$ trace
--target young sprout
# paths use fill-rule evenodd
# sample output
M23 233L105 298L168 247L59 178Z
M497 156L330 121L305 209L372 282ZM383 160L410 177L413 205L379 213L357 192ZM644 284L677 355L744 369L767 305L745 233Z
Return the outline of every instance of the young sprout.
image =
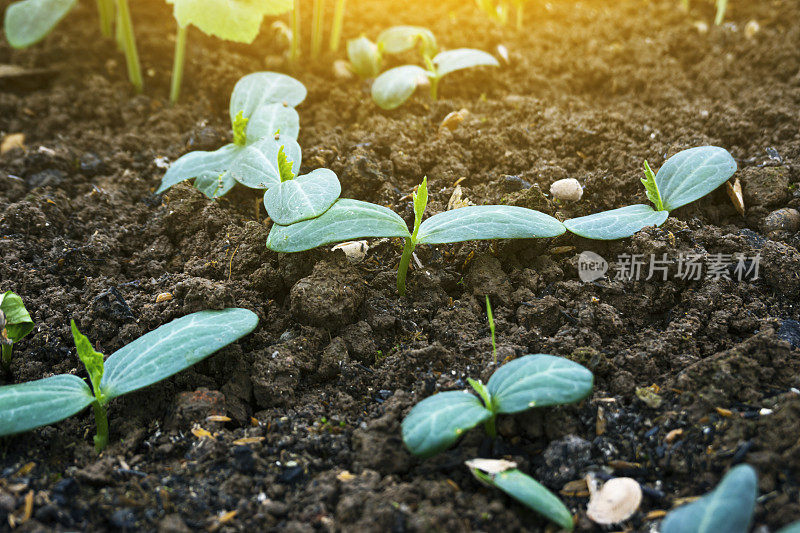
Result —
M654 207L638 204L568 220L563 223L569 231L585 238L601 240L613 240L628 237L648 226L661 226L669 216L669 212L703 197L715 190L732 176L737 169L737 164L728 151L722 148L713 146L701 146L681 151L668 159L655 176L645 160L644 167L645 178L641 180L644 185L648 199L653 203Z
M345 0L336 0L334 15L332 22L330 41L329 47L331 52L337 52L340 46L342 29L346 2Z
M291 15L291 33L290 54L289 58L292 66L296 66L300 56L300 6L301 0L294 0Z
M108 443L109 435L106 407L110 400L158 382L189 367L252 331L258 323L258 317L251 311L244 309L226 309L221 311L203 311L179 318L148 333L122 348L104 360L103 354L95 351L87 337L80 333L72 320L71 328L78 355L88 372L91 388L81 379L74 375L62 374L31 382L0 387L0 436L11 435L54 423L74 415L92 405L98 430L94 440L96 451L102 451Z
M488 18L504 26L508 21L508 6L506 1L498 0L476 0L476 3Z
M437 214L422 221L427 202L427 181L425 178L412 197L415 217L413 231L409 232L406 222L398 215L386 207L352 199L338 199L319 216L286 225L274 224L268 236L267 247L274 251L287 253L304 251L324 245L370 237L401 237L406 240L397 275L397 288L401 296L405 293L407 269L416 246L423 244L441 244L477 240L534 238L554 237L564 233L565 228L558 220L545 214L521 207L500 205L469 206ZM287 210L291 209L292 201L286 195Z
M358 75L363 78L374 78L379 74L382 67L382 54L379 47L365 36L362 36L356 39L352 39L347 42L347 49L348 57L352 70Z
M294 107L305 99L307 92L302 83L284 74L267 72L249 74L238 81L232 94L229 111L233 132L233 143L228 144L213 152L197 151L186 154L174 162L167 171L157 192L161 193L177 183L189 179L195 179L195 186L210 198L218 198L224 195L237 183L251 188L265 189L280 182L280 173L277 162L279 148L283 146L287 157L299 168L301 161L301 150L295 139L299 132L299 117Z
M403 442L412 454L425 458L431 457L447 449L459 439L464 432L482 423L490 437L496 437L495 422L497 415L518 413L532 408L574 403L584 399L592 391L593 375L589 370L579 364L564 358L542 354L535 354L521 357L501 366L491 377L486 385L469 377L468 381L477 396L467 391L451 391L434 394L414 406L402 423Z
M487 316L491 335L493 358L493 362L496 366L497 362L497 354L495 334L495 327L490 300L488 295L486 295L486 304Z
M258 35L264 16L284 14L293 8L293 0L266 0L255 2L248 0L166 0L175 6L173 12L177 25L176 41L170 95L172 104L178 101L183 74L188 25L193 25L208 35L235 42L252 43Z
M571 514L558 497L542 485L516 468L517 464L510 461L490 459L472 459L464 462L470 471L480 482L501 490L530 509L541 514L558 525L564 530L572 531L574 526Z
M317 59L321 51L324 14L324 0L313 0L312 24L311 45L311 55L312 59Z
M728 0L716 0L716 6L715 25L721 25L724 20L727 8ZM684 11L688 11L689 7L689 0L681 0L681 4Z
M0 294L0 356L4 369L8 370L11 364L13 345L29 334L34 329L34 324L20 296L11 291Z

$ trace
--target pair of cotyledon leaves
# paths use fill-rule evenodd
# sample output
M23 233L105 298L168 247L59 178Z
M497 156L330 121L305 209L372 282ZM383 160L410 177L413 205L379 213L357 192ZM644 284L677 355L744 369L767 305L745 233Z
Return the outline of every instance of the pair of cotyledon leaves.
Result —
M204 311L188 315L161 326L120 349L106 359L102 376L99 380L99 397L106 401L160 381L196 363L218 350L252 331L258 323L258 316L246 309L226 309L221 311ZM56 422L75 414L96 401L96 397L85 381L73 375L58 375L32 382L0 387L0 436L18 433Z
M564 225L571 232L586 238L602 240L612 240L628 237L647 226L659 226L665 222L671 211L705 196L720 186L734 174L737 168L737 164L729 152L723 148L712 146L703 146L684 150L669 158L656 174L655 181L663 201L663 210L657 211L648 205L638 204L565 221Z
M4 21L4 30L9 44L15 48L24 48L32 45L43 39L77 4L77 0L21 0L10 4L6 10Z
M302 160L301 150L296 140L299 130L299 116L294 108L305 99L307 92L302 83L287 75L270 72L259 72L245 76L237 82L231 97L229 112L233 128L247 118L243 144L230 143L215 151L197 151L186 154L174 162L167 171L157 192L161 193L177 183L189 179L195 179L195 186L210 198L218 198L227 193L237 182L250 188L267 189L281 182L278 160L278 151L282 145L287 158L294 163L294 168L299 168Z
M347 45L348 57L353 70L360 76L367 78L372 78L377 76L382 68L383 54L398 54L412 49L419 43L421 52L423 56L431 57L436 54L438 48L434 34L426 28L416 26L400 25L386 29L378 36L377 43L374 43L365 36L350 40Z

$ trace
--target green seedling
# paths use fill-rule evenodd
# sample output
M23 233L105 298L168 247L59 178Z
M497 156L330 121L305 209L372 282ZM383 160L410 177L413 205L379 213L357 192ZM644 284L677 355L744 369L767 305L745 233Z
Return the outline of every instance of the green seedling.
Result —
M103 355L95 351L90 342L77 328L73 320L71 327L78 354L87 370L91 387L75 375L62 374L31 382L0 387L0 436L11 435L54 423L74 415L91 405L94 409L97 431L94 441L98 453L107 446L109 437L106 407L110 400L158 382L197 363L218 350L251 332L258 324L258 317L251 311L244 309L228 309L220 311L203 311L179 318L148 333L117 351L104 361Z
M279 166L281 170L281 182L267 190L264 196L264 204L268 214L275 224L286 226L321 216L335 203L341 193L341 185L335 173L328 169L322 168L314 170L308 174L296 177L291 169L291 164L287 162L281 148L279 155Z
M311 43L311 56L313 60L319 57L322 45L322 40L324 13L324 0L313 0L312 24Z
M39 42L51 32L55 27L77 4L77 0L20 0L9 5L5 13L4 30L9 44L15 48L25 48ZM143 88L143 82L128 1L126 0L101 0L97 1L101 32L106 37L111 37L113 21L117 20L117 31L120 44L126 58L129 80L140 93Z
M475 477L484 484L501 490L530 509L541 514L560 526L563 530L572 531L574 526L571 513L556 495L529 476L517 469L515 463L502 460L480 459L466 461L467 466Z
M296 66L300 56L300 37L301 33L300 26L300 6L301 0L294 0L293 8L291 14L291 32L290 53L289 57L291 65L294 67Z
M157 192L161 193L177 183L189 179L195 179L194 185L210 198L219 198L225 194L237 183L256 189L266 189L282 181L278 162L278 151L283 145L285 155L298 169L301 163L301 152L296 140L299 130L299 116L294 108L305 99L307 92L302 83L284 74L268 72L248 74L237 82L231 98L229 111L233 132L233 142L213 152L197 151L186 154L174 162L167 171Z
M374 78L380 73L382 66L382 54L379 47L364 35L358 38L347 41L347 51L351 69L358 75L363 78Z
M337 52L341 42L341 36L345 10L346 0L336 0L334 15L332 22L329 48L331 52Z
M501 25L505 25L508 21L508 2L495 0L476 0L476 3L480 10L486 15L488 19L492 20Z
M493 357L493 362L496 366L497 362L497 352L495 334L495 327L492 310L488 294L486 297L486 304L487 316L491 334L492 347Z
M412 454L425 458L431 457L447 449L468 430L483 422L490 437L496 437L495 422L497 415L518 413L532 408L573 403L588 397L593 385L593 375L589 370L579 364L564 358L545 354L525 355L500 367L491 377L486 385L470 378L468 382L477 394L472 394L466 390L437 393L416 404L402 423L403 442Z
M235 42L252 43L258 35L264 17L270 15L279 15L290 11L293 6L293 0L261 0L257 2L250 0L166 0L174 6L173 14L177 24L177 30L170 95L170 99L174 104L178 100L183 76L188 26L193 25L208 35Z
M399 54L413 49L418 45L421 56L429 58L436 54L438 48L435 37L431 31L425 28L416 26L395 26L383 31L378 37L377 43L374 43L364 36L348 41L348 55L353 71L363 78L375 78L383 69L384 54Z
M732 468L723 478L717 487L711 492L690 504L684 505L670 512L663 521L659 530L663 533L714 533L718 532L735 533L745 533L749 532L758 492L757 474L751 466L744 464Z
M2 364L7 371L11 365L13 345L33 331L34 323L25 307L21 297L10 290L0 295L0 348Z
M328 244L370 237L401 237L406 240L397 275L397 288L401 297L405 292L405 280L411 257L417 245L454 243L475 240L536 238L553 237L563 234L565 230L563 224L556 219L540 212L520 207L497 205L464 207L434 215L422 221L427 202L427 181L425 178L413 196L415 220L413 232L409 232L406 222L398 215L386 207L361 201L348 199L338 199L320 216L287 225L274 224L267 239L267 247L273 251L287 253L304 251Z
M716 0L716 6L715 25L721 25L724 20L727 8L728 0ZM681 0L682 8L687 12L689 8L689 0Z
M638 204L568 220L563 223L569 231L585 238L601 240L614 240L628 237L648 226L659 226L666 221L671 211L701 198L712 192L729 179L737 169L737 164L729 152L723 148L712 146L702 146L681 151L668 159L655 175L651 172L648 162L644 163L645 178L641 180L645 187L647 196L654 206Z

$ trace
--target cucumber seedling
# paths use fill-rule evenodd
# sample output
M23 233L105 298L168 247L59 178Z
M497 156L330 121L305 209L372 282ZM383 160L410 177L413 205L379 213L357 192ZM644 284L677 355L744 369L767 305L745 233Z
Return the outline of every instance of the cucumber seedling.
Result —
M491 377L486 385L477 380L467 379L477 396L465 390L443 392L432 395L414 406L402 423L403 441L411 453L423 458L429 458L449 448L466 431L484 422L487 434L492 438L496 437L495 422L497 415L518 413L532 408L574 403L588 397L593 385L593 375L589 370L579 364L564 358L545 354L535 354L521 357L501 366Z
M94 441L97 452L104 449L108 443L109 434L106 407L108 402L117 397L153 384L189 367L252 331L259 321L255 313L245 309L227 309L220 311L202 311L179 318L144 335L114 353L104 361L103 354L95 351L87 337L80 333L72 320L71 328L78 355L88 371L91 388L79 377L67 373L30 382L0 387L0 436L15 434L54 423L74 415L91 405L94 409L97 431Z
M280 173L277 162L279 149L283 146L285 156L299 168L301 161L301 151L296 139L299 132L299 116L294 108L305 99L307 92L302 83L287 75L270 72L259 72L246 75L238 81L232 93L229 110L234 141L213 152L196 151L185 154L173 163L167 171L156 193L162 193L175 184L188 179L195 179L194 186L210 198L219 198L228 192L237 182L250 188L265 189L280 182Z
M436 54L438 48L434 34L424 27L402 25L391 27L385 30L378 36L376 44L364 36L348 41L348 57L354 72L365 78L375 78L383 69L384 54L398 54L411 50L418 45L421 57L431 57Z
M585 238L600 240L613 240L629 237L647 226L660 226L666 221L671 211L701 198L712 192L729 179L737 170L736 162L728 151L723 148L712 146L703 146L684 150L669 158L659 170L657 174L653 173L646 160L644 164L645 177L641 180L644 185L648 199L652 202L653 206L638 204L567 220L563 223L569 231Z
M409 232L406 222L396 213L383 206L351 199L339 199L326 208L321 215L285 225L274 224L267 238L267 247L273 251L288 253L309 250L319 246L362 238L377 237L401 237L406 240L397 273L397 288L401 296L405 293L407 272L412 255L417 245L454 243L475 240L538 238L559 236L565 232L563 224L553 217L540 212L520 207L503 205L469 206L440 213L422 220L428 201L427 180L425 178L412 197L415 217L413 232ZM286 211L295 210L295 196L284 195ZM320 200L315 204L318 212L330 201L329 192L324 201ZM276 206L267 205L266 196L271 195L269 190L265 196L265 205L271 217Z
M177 24L174 58L170 94L170 100L173 104L178 100L183 76L188 26L193 25L206 34L230 41L251 44L258 35L264 16L284 14L293 8L293 0L263 0L256 2L249 0L227 0L223 2L216 0L166 0L174 6L173 14Z
M13 345L29 334L34 329L34 323L24 305L22 298L12 291L8 291L0 295L0 359L5 370L9 369L11 365Z

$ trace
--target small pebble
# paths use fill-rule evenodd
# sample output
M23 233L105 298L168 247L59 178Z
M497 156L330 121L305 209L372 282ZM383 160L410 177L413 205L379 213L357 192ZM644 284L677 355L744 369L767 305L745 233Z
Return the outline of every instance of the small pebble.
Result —
M747 39L753 39L754 37L761 29L759 23L755 20L750 20L746 25L744 29L744 34Z
M9 151L16 148L24 149L25 134L21 133L13 133L5 136L0 145L0 155L4 154Z
M800 212L792 208L783 208L772 212L764 219L764 232L781 231L797 232L800 227Z
M158 294L156 298L156 303L161 303L167 301L169 301L173 299L173 295L169 292L165 292Z
M580 200L583 194L583 188L576 178L567 178L565 179L557 180L551 185L550 190L551 195L557 200L574 202Z
M334 76L338 79L352 79L354 75L349 62L342 59L334 61L332 68Z

